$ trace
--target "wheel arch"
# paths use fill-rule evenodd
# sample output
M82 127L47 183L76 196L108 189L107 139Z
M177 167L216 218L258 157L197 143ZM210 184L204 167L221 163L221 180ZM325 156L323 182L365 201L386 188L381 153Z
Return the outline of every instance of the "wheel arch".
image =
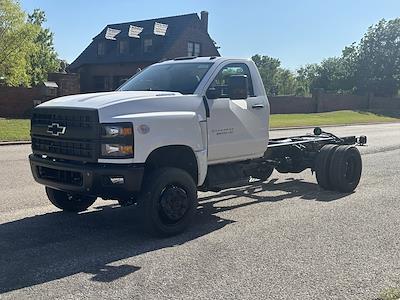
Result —
M148 173L158 168L169 167L173 167L181 169L187 172L193 179L197 186L200 173L198 173L199 169L198 162L194 150L190 146L184 145L167 145L154 149L148 156L145 162L145 173Z

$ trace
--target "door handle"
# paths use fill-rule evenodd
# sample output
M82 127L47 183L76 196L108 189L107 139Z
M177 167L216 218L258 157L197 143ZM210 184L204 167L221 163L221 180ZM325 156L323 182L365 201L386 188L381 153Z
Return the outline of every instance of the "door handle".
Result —
M254 109L259 109L264 108L264 105L262 104L253 104L252 107Z

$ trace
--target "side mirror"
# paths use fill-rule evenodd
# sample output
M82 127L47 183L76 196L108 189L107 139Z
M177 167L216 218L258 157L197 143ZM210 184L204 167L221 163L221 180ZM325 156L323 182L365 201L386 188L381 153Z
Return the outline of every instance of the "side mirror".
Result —
M216 99L220 97L221 95L221 94L220 90L219 90L214 87L210 87L207 91L206 95L208 99Z
M228 82L228 94L230 99L234 100L243 99L247 99L248 97L248 80L247 75L233 75L229 77Z

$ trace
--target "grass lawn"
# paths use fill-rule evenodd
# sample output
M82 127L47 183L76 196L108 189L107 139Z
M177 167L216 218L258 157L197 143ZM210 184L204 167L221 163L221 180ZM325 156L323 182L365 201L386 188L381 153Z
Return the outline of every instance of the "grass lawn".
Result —
M395 288L390 288L381 293L380 297L376 298L376 300L396 300L400 299L400 290Z
M0 141L25 141L30 140L30 120L26 119L0 119Z
M361 123L384 122L400 122L400 116L390 117L380 114L369 112L347 111L339 111L335 112L320 113L306 114L281 114L271 115L270 124L272 128L288 127L307 126L335 125ZM30 131L30 120L24 119L0 119L0 141L23 141L30 140L29 129Z
M329 112L323 113L301 114L277 114L271 115L270 124L272 128L288 127L309 126L336 125L362 123L385 122L400 122L400 117L391 117L380 114L369 112L344 110L344 111Z

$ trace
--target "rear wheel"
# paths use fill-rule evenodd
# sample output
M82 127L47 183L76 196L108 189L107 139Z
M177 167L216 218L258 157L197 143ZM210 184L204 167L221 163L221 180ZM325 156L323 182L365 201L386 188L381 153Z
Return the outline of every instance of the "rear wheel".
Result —
M46 187L46 193L51 203L55 206L65 211L76 212L84 211L89 207L96 201L96 197L78 194L74 194L61 191Z
M316 178L318 183L320 187L327 190L331 190L333 188L332 185L330 178L330 167L332 156L335 150L338 146L336 145L328 144L330 145L325 145L321 148L319 153L318 154L315 162L315 166Z
M335 190L342 192L352 192L358 185L361 177L362 169L362 163L361 156L359 151L356 147L352 146L339 146L334 153L330 165L330 176L332 185Z
M187 228L194 217L198 203L197 196L197 190L196 185L191 176L183 170L175 168L163 168L154 171L146 176L143 185L143 191L139 199L139 207L143 225L145 225L146 229L152 233L162 236L171 236L182 232Z

